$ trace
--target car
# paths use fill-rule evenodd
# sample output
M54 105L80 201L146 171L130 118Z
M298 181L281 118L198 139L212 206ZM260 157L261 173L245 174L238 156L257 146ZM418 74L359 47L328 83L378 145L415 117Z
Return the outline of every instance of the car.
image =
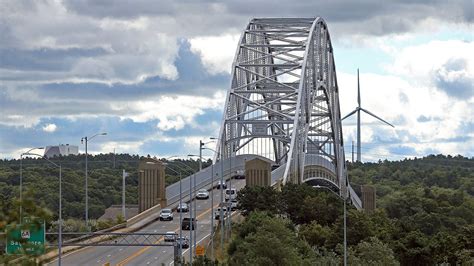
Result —
M277 164L273 164L272 166L271 164L271 171L274 171L276 169L280 167L281 166Z
M218 181L216 188L219 189L223 188L224 189L228 188L227 187L227 185L225 181Z
M235 199L234 199L230 201L231 205L230 204L230 208L232 211L237 209L238 203L239 202Z
M244 170L237 170L232 177L232 178L237 179L245 179L245 174Z
M221 203L216 209L214 213L214 216L216 220L218 220L220 219L221 209L225 218L228 214L229 208L227 203Z
M182 230L194 230L196 226L196 221L198 221L194 218L184 217L186 218L183 218L181 225Z
M178 237L176 238L176 242L179 248L180 245L183 248L189 248L189 242L188 238L184 237Z
M167 242L174 242L176 240L176 236L177 234L173 231L168 231L164 236L164 241Z
M167 209L162 209L160 212L159 219L160 221L169 220L169 221L173 220L173 213L171 209L165 208Z
M189 207L187 203L182 203L180 204L179 204L176 211L179 212L189 212Z
M208 199L209 197L209 192L205 189L201 189L197 192L196 197L196 199Z
M237 198L237 192L235 188L230 188L225 190L225 199L226 201L233 200Z

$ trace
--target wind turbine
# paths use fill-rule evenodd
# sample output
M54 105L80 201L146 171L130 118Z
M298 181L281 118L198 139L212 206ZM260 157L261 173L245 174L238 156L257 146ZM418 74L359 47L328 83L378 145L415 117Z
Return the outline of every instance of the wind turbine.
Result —
M360 87L359 76L359 69L357 69L357 76L358 96L358 107L357 107L351 112L342 118L342 120L347 119L345 118L349 117L357 112L357 161L360 162L361 160L361 131L360 116L360 112L362 111L372 116L386 124L392 127L394 127L394 126L386 121L365 109L361 107Z

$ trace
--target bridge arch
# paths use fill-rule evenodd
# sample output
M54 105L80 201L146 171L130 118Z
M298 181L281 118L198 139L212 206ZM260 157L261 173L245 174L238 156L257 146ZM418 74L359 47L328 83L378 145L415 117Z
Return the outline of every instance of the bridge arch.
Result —
M294 183L313 182L311 178L320 176L334 184L343 192L347 192L347 175L344 154L338 87L332 46L328 28L325 21L319 17L314 18L256 18L251 20L242 32L232 66L230 89L227 93L217 149L216 159L222 160L244 154L253 154L265 157L282 167L278 171L283 183Z

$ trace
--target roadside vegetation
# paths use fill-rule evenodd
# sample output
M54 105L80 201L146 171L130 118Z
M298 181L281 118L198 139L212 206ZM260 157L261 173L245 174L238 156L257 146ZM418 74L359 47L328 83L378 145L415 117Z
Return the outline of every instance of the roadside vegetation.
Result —
M356 163L348 165L351 185L358 191L361 184L371 184L377 188L377 210L372 213L359 212L348 205L348 265L430 265L444 263L474 265L474 159L438 155L423 158L391 162L381 161L374 163ZM270 188L244 188L238 195L241 211L245 218L243 222L233 225L232 237L226 245L226 257L219 262L231 265L331 265L341 264L343 259L343 206L341 199L331 193L304 185L285 185L280 192ZM127 204L137 204L138 164L140 157L126 154L115 155L115 169L113 154L89 156L89 202L91 219L98 219L111 204L121 204L122 168L128 172L126 194ZM45 160L27 158L23 160L23 216L39 217L46 221L47 231L55 231L58 211L58 169L50 166ZM63 166L63 215L66 230L77 231L84 230L84 155L53 158ZM0 160L0 231L4 231L5 225L19 222L19 160ZM195 169L199 168L196 160L183 160L177 165L172 161L166 166L179 171L183 163ZM180 179L176 173L166 170L167 185ZM202 257L195 265L210 265L210 260ZM105 225L95 224L97 230L121 221L116 219ZM0 263L5 262L6 256L0 253Z
M373 184L377 190L377 210L372 213L358 211L351 207L348 211L348 265L430 265L446 263L453 265L473 265L474 258L474 160L461 157L447 157L439 155L419 159L394 162L363 163L349 164L351 182L356 189L359 184ZM260 187L243 189L239 192L238 197L242 214L246 216L245 221L233 227L234 233L227 250L228 256L224 263L231 265L337 265L343 262L343 208L341 199L325 190L318 190L306 185L290 185L283 186L281 191Z

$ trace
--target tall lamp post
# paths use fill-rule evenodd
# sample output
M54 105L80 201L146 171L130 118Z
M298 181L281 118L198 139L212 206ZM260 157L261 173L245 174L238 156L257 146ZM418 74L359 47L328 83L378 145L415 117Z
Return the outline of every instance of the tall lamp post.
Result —
M85 140L85 152L86 156L85 161L85 219L86 229L90 231L89 225L88 206L88 141L92 140L94 137L108 135L106 134L108 133L104 132L102 133L98 133L90 137L84 136L86 137L81 138L81 143L84 143Z
M193 217L192 212L192 179L190 176L190 186L189 190L190 204L190 218L192 218ZM191 244L189 250L190 250L189 261L190 259L190 264L192 264L193 249L192 242L193 239L192 230L190 232L190 240ZM182 202L182 195L181 176L181 172L180 175L180 206ZM180 238L182 234L181 224L182 222L182 212L180 212ZM188 171L176 165L174 166L178 167L181 171ZM174 157L179 157L177 156L172 156L167 158L164 160L168 160ZM194 170L188 166L184 164L182 164L192 170L193 174ZM174 172L177 173L173 169L169 168L170 169ZM197 228L197 224L196 222L196 226ZM196 229L195 227L194 230ZM181 255L182 257L182 252Z
M32 151L36 149L43 149L43 147L35 147L37 148L32 148L27 151L28 152L22 153L21 152L20 159L20 209L19 222L21 225L22 221L22 204L23 206L22 198L22 194L23 178L22 161L23 155L26 155Z
M344 240L343 244L344 248L344 266L347 266L347 216L346 203L347 199L346 195L344 195L343 200L343 219L344 223L343 228ZM318 185L312 187L319 189L323 188L331 192L336 195L336 196L341 197L341 196L332 190L330 188Z
M179 174L179 186L180 192L179 205L181 209L182 201L182 176L181 172L178 172L171 168L167 168L177 174ZM181 239L182 236L182 211L180 211L180 219L179 223L180 231L179 235ZM180 240L179 250L180 258L180 262L182 259L182 247L181 243L182 243ZM176 156L172 156L167 158L164 160L168 160L174 157L178 157Z
M195 199L194 201L194 209L193 207L195 222L196 228L194 228L194 247L196 247L197 243L197 227L198 229L196 217L197 217L197 203ZM196 196L196 173L193 174L194 184L194 199ZM189 154L188 157L198 157L198 155ZM201 161L200 159L199 166L199 171L200 171L202 167ZM200 146L202 144L201 140L200 142ZM191 177L190 178L191 180ZM192 202L191 203L192 205Z
M221 178L220 176L221 181L220 192L221 190L220 197L221 205L224 201L224 194L223 196L224 191L222 186L224 183L224 146L222 142L221 141L220 150L221 151L218 150L216 158L219 158L221 166ZM221 237L220 241L221 251L223 255L224 253L224 219L223 208L220 208L220 212L219 214L221 225L221 231L220 229ZM221 139L214 137L209 138L212 140L219 140Z
M44 159L55 166L59 168L59 214L58 239L58 265L61 266L62 252L62 169L61 165L59 165L55 163L47 158L45 156L33 153L24 153L23 155L37 156L42 158Z
M214 161L211 165L211 260L214 261L214 215L214 208L213 210L214 204ZM204 149L209 150L217 154L218 153L214 150L209 148L203 147L200 149L202 150Z

